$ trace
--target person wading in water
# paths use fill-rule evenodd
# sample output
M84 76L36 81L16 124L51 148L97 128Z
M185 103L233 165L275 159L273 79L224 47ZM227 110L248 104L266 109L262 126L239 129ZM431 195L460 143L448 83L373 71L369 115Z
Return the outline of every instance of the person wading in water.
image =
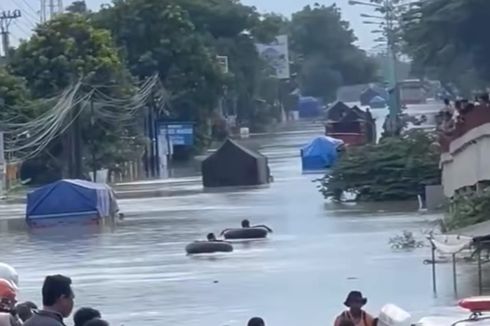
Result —
M349 309L340 314L337 318L334 326L340 326L343 320L350 320L356 326L374 326L374 318L362 309L367 303L367 299L363 297L362 293L358 291L353 291L349 293L344 305L349 308Z

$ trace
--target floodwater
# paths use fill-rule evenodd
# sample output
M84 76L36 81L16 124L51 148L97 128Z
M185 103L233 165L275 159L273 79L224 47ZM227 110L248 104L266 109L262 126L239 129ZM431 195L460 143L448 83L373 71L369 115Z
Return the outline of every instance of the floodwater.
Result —
M172 325L195 326L244 325L249 318L256 315L264 317L269 325L293 326L300 325L328 325L343 308L342 303L348 291L354 289L362 290L369 300L367 309L375 313L387 302L395 303L418 316L454 303L450 265L438 266L439 297L433 296L430 266L422 263L429 255L429 250L424 248L409 252L394 252L388 245L389 238L407 229L422 237L421 232L431 228L430 221L440 216L418 214L416 204L366 205L342 205L326 202L318 192L312 175L301 175L298 148L323 131L319 128L307 132L258 137L248 141L260 147L269 158L275 182L267 188L210 193L201 192L199 180L193 177L180 180L182 185L196 191L172 197L129 200L121 200L121 207L128 217L116 227L105 230L45 230L33 233L18 229L2 235L2 261L12 264L19 270L21 285L21 299L28 299L40 303L40 288L45 274L62 273L73 278L77 306L91 306L99 308L112 325ZM275 231L268 240L236 244L234 253L190 257L185 255L184 248L190 241L203 238L207 233L238 225L243 218L271 226ZM461 294L474 294L474 268L463 267L459 270ZM20 206L2 207L14 213Z

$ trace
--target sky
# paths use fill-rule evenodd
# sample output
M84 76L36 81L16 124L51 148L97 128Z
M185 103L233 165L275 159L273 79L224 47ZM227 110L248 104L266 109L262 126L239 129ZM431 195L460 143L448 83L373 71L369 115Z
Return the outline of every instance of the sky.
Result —
M273 12L282 14L289 17L292 13L300 10L308 4L312 5L315 3L330 5L336 3L342 11L343 19L349 21L358 39L357 44L365 50L370 51L374 48L374 35L371 33L372 27L367 25L362 24L362 20L359 16L361 12L369 12L371 9L367 7L349 5L347 0L314 0L310 1L306 0L240 0L247 5L253 5L261 12ZM0 0L0 11L5 10L21 9L23 16L15 21L11 26L11 44L15 46L20 40L28 37L32 29L39 20L39 10L41 0ZM98 9L101 4L109 2L109 0L86 0L89 7L94 10ZM65 6L69 5L70 0L63 0Z

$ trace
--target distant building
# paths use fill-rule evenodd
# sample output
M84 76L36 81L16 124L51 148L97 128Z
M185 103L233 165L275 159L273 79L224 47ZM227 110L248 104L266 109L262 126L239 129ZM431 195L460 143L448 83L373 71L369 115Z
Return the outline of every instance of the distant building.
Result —
M384 87L380 84L374 83L368 83L366 84L361 84L345 86L339 88L337 92L337 101L340 101L348 103L357 102L363 102L362 97L364 93L365 95L364 96L374 93L377 93L374 95L369 95L373 97L376 96L387 97L388 94ZM368 105L369 101L368 99L366 103L360 105ZM369 94L365 94L368 90Z

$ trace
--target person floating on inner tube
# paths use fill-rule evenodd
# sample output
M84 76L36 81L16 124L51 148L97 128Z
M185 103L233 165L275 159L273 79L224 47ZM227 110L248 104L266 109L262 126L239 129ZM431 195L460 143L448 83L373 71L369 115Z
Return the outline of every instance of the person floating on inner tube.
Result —
M274 232L273 231L272 229L265 225L256 225L252 226L250 225L250 221L247 219L245 219L241 221L241 227L244 228L262 228L266 230L270 233ZM222 231L221 234L222 235L228 231L233 230L233 228L227 228Z
M267 230L268 232L272 233L273 231L272 229L265 225L260 225L250 226L250 221L246 219L243 219L241 223L242 228L263 228Z
M209 233L207 236L207 241L210 242L222 242L222 240L218 240L215 235L214 233Z

